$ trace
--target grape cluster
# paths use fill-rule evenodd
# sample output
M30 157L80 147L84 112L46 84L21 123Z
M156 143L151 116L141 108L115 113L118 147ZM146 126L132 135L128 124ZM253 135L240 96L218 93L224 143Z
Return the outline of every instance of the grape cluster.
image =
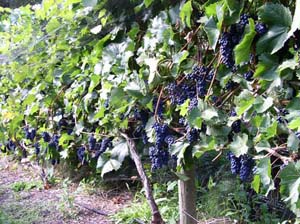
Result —
M157 148L157 146L152 146L150 147L149 148L149 154L151 161L151 169L154 170L162 168L162 167L167 165L169 160L169 152L166 150L165 149Z
M88 139L88 145L90 150L95 150L96 144L96 140L94 136L95 135L90 135Z
M32 128L31 130L27 125L24 129L25 133L25 138L30 140L33 141L36 135L36 129Z
M277 115L278 115L277 119L278 123L279 123L283 124L288 123L288 120L283 117L289 114L288 110L284 109L286 108L282 108L280 109L279 110Z
M224 32L221 37L219 41L220 45L221 62L226 65L227 68L231 68L234 66L233 51L234 45L232 41L232 37L230 33L228 32Z
M251 181L253 170L255 163L253 159L253 158L246 154L237 157L231 152L230 151L227 155L228 160L229 159L231 166L231 170L232 174L238 175L239 173L240 179L244 182Z
M235 174L236 175L240 173L241 164L240 163L240 159L233 154L232 152L228 152L227 157L229 159L231 166L231 170L232 174Z
M154 113L156 111L158 117L159 116L161 119L163 115L163 102L161 98L158 103L158 98L156 97L154 97L153 102L153 109ZM155 110L157 109L157 111Z
M40 151L40 146L38 142L36 142L35 144L34 142L35 154L38 155L39 155Z
M253 71L249 70L251 71L247 71L247 72L243 74L244 79L248 81L252 81L253 79L253 73L254 75Z
M47 132L43 132L42 135L43 140L46 142L50 142L51 141L51 137L49 133Z
M164 147L165 141L164 141L166 137L167 137L169 133L167 124L161 124L157 122L155 124L154 122L153 129L155 130L155 134L156 138L155 146L160 149Z
M258 22L257 24L256 22L255 29L256 33L257 31L258 36L261 36L265 34L265 32L266 34L268 30L266 25L264 23Z
M187 128L187 132L186 137L187 139L191 144L196 142L198 140L200 132L198 129L194 128L187 127L186 130Z
M235 46L239 43L242 37L245 27L249 22L249 20L248 22L249 16L245 14L244 14L240 16L240 20L239 23L231 25L229 32L224 32L221 37L219 41L220 46L221 62L228 68L235 70L235 65L233 56L233 50Z
M13 140L10 139L6 145L6 148L11 151L14 151L16 149L16 145Z
M231 126L232 131L235 133L239 133L241 130L241 120L239 119L235 121L234 121Z
M86 147L82 146L78 148L77 153L77 157L80 162L81 163L85 162L84 161L85 148Z
M240 162L241 165L240 170L240 178L243 182L250 181L251 181L252 176L253 172L253 168L255 164L254 160L249 155L245 154L246 155L241 155Z
M50 147L48 148L56 149L58 152L60 148L59 146L59 142L60 136L55 134L54 134L51 139L51 140L48 145Z
M155 132L155 145L150 147L149 150L149 155L151 160L152 166L152 170L158 169L168 165L169 157L168 147L169 147L175 142L175 138L170 133L170 131L167 125L168 124L161 124L157 122L153 124L153 128Z

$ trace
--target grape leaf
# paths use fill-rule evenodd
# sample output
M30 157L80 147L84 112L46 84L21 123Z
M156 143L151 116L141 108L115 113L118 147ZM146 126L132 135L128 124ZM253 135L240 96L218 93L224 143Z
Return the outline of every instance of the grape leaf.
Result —
M193 8L192 10L192 5L191 1L187 1L182 7L180 13L180 17L183 23L187 25L190 29L191 27L191 18L192 12Z
M229 145L229 149L233 152L235 156L239 157L240 155L247 154L249 148L247 144L248 140L248 135L244 133L243 134L235 135L233 140L231 144Z
M234 52L236 64L239 64L243 62L249 61L252 42L256 34L255 29L255 25L253 19L249 19L249 26L247 26L247 29L243 38L239 44L235 47Z
M218 28L217 29L217 24L215 22L213 17L210 17L208 21L206 22L204 26L204 30L206 33L207 34L209 43L212 49L215 50L216 46L218 42L218 39L220 35L220 32Z

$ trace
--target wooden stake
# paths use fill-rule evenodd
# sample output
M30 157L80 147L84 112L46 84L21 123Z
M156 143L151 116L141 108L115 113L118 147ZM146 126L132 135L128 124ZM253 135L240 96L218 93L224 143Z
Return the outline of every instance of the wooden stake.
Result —
M196 224L197 222L196 215L197 217L196 210L196 196L195 175L195 168L193 164L188 170L184 170L180 173L188 178L188 180L187 181L179 180L178 186L179 190L179 204L180 220L180 224Z
M123 133L120 134L127 140L131 156L135 164L145 190L146 198L149 204L151 210L152 216L151 224L163 224L165 223L162 218L157 205L154 199L152 192L152 188L149 179L146 174L143 167L142 162L137 152L135 142L127 135Z

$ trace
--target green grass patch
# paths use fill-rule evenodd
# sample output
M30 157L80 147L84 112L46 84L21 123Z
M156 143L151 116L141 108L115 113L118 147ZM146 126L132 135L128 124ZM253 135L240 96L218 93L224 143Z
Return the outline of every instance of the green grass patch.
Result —
M39 189L43 189L43 183L40 181L30 181L32 182L18 181L20 182L16 182L10 185L11 189L15 192L19 192L25 190L30 190L35 188Z

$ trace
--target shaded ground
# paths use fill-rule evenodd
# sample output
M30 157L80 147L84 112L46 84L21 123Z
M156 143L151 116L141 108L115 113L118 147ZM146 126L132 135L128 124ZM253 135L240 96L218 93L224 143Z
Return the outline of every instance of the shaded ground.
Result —
M93 194L89 194L80 186L73 184L59 184L46 190L40 179L34 171L34 168L28 164L21 164L17 165L8 161L7 158L0 157L0 224L5 223L36 224L40 223L47 224L58 224L62 223L75 224L79 223L90 224L97 223L104 224L113 223L108 216L99 215L92 210L109 214L113 214L131 202L131 193L117 190L104 191L100 189L93 189ZM83 208L88 207L89 209Z

